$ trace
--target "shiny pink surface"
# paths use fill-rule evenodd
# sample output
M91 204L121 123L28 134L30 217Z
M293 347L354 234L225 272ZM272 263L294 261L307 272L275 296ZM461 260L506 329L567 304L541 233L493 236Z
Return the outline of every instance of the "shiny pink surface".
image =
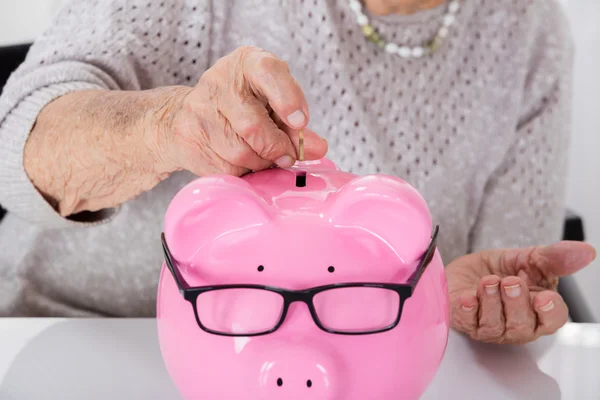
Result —
M296 289L341 282L404 282L415 269L429 242L433 227L428 207L415 189L400 179L384 175L358 176L340 171L328 159L295 166L291 170L271 169L242 177L218 176L198 179L182 189L172 201L165 217L165 236L182 275L190 286L249 283ZM198 327L191 304L183 299L168 269L163 265L159 286L157 310L159 339L164 360L171 377L185 399L312 400L418 399L434 377L446 348L449 326L448 292L442 259L437 251L411 298L406 301L399 325L393 330L377 334L354 336L327 333L316 327L304 303L293 303L282 326L275 332L265 336L233 338L207 334ZM273 317L268 299L245 297L241 294L213 300L222 307L216 310L206 303L201 311L210 323L252 326L259 329ZM380 307L380 300L369 294L357 292L351 297L314 299L329 324L380 323L387 317L386 307ZM241 301L265 305L248 314L235 314L233 304ZM307 171L306 187L296 187L295 175L298 167ZM327 302L341 305L332 311Z

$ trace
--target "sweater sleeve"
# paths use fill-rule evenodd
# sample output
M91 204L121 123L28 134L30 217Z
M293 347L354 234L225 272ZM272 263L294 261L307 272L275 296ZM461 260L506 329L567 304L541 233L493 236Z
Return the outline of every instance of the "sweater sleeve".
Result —
M37 190L26 174L23 165L23 152L26 141L40 111L56 98L74 91L91 89L110 90L140 90L177 83L177 62L183 45L192 40L205 43L204 32L188 35L192 29L182 25L182 18L193 9L198 20L210 19L208 0L174 0L167 2L140 0L108 0L102 1L72 0L59 13L51 26L32 46L25 61L11 76L0 98L0 204L10 212L41 227L56 228L106 222L117 210L103 210L86 216L85 221L61 217ZM201 51L198 55L198 68L206 67L209 61Z
M537 5L529 10L532 15L531 30L524 44L528 48L523 76L524 88L522 97L520 119L517 124L513 142L502 163L488 180L476 223L471 232L471 251L475 252L490 248L521 247L550 244L561 239L565 216L566 198L566 184L570 130L572 70L573 47L567 21L555 1L536 1Z

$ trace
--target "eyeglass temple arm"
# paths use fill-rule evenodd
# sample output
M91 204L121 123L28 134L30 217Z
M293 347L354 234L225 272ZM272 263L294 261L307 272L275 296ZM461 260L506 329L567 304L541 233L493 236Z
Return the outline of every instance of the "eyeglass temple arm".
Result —
M184 289L187 288L187 284L183 278L179 276L178 272L179 271L175 269L172 255L166 241L164 233L161 233L161 239L163 250L165 257L165 261L169 270L171 273L178 287L179 291L183 294Z
M416 286L425 270L431 261L435 253L437 246L437 238L439 230L439 226L436 226L432 235L431 241L422 259L414 273L409 277L407 283L409 283L413 290Z

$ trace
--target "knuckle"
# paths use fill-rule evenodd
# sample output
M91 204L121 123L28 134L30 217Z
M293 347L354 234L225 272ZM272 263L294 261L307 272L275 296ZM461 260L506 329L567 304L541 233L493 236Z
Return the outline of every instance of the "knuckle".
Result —
M256 136L260 133L261 129L261 124L259 121L248 119L238 122L237 133L244 138L248 139Z
M273 60L277 60L272 54L265 50L261 48L255 46L251 46L242 46L236 49L233 54L236 56L233 58L239 61L236 63L243 67L249 62L252 61L250 64L261 69L273 65Z
M235 49L232 55L242 58L244 58L253 53L262 52L263 50L255 46L247 45L243 46L241 46Z
M229 80L233 74L233 81L238 83L234 86L239 86L241 82L237 82L239 80L245 75L244 71L252 64L251 60L254 55L258 53L265 51L253 46L241 46L236 49L231 55L229 67L229 74L228 78Z
M526 249L526 264L527 266L544 268L548 266L548 262L549 262L548 258L543 255L540 247L530 247Z
M260 69L265 72L289 72L289 67L287 63L277 58L270 54L265 52L264 56L260 60L258 63Z

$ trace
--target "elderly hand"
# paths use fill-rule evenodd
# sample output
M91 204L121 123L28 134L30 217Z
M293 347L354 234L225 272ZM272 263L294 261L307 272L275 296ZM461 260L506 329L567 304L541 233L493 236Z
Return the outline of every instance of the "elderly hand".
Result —
M23 162L27 175L47 201L63 216L71 216L84 211L96 211L117 206L149 190L176 171L187 170L199 176L222 173L240 176L250 171L264 169L276 164L282 167L291 166L298 156L298 130L305 128L309 120L308 106L303 93L284 62L267 52L257 48L242 47L219 60L204 73L195 87L168 86L147 90L75 90L52 101L42 109L26 143ZM327 142L308 129L304 129L304 155L307 160L323 158L327 151ZM63 154L57 163L56 154Z
M568 309L563 299L557 292L558 278L575 273L586 266L594 259L596 254L594 248L584 243L563 241L547 247L491 250L464 256L447 265L447 272L451 305L451 324L453 328L468 335L475 340L493 343L522 344L534 340L540 336L554 333L565 324L568 318Z
M166 129L159 132L157 156L175 169L186 169L200 176L212 173L225 173L239 176L250 171L268 168L274 164L286 168L292 166L298 156L298 130L306 127L309 117L307 102L301 89L291 74L286 63L266 51L252 47L241 47L216 62L213 67L206 71L194 88L186 88L178 92L159 113L163 117L161 123ZM327 152L327 142L312 131L304 129L305 159L321 159Z

